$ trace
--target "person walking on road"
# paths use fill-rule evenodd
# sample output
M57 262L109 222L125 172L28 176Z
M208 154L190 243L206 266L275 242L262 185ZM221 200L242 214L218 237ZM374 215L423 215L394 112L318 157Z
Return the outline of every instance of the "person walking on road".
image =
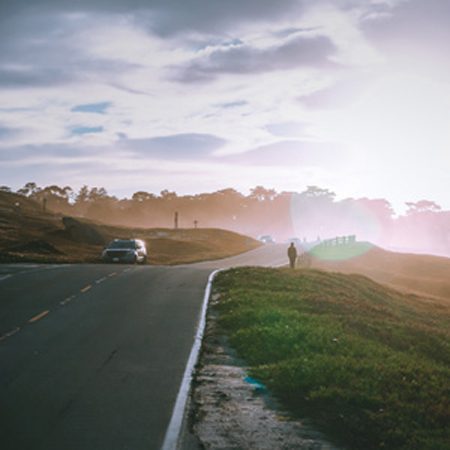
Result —
M297 258L297 250L292 241L287 252L290 263L290 268L295 268L295 266Z

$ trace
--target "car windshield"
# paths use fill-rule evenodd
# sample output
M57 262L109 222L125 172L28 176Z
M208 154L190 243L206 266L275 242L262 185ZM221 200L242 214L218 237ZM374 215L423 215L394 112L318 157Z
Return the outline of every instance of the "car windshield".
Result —
M119 241L114 241L109 244L108 248L111 249L135 249L136 245L135 241L131 240L117 240Z

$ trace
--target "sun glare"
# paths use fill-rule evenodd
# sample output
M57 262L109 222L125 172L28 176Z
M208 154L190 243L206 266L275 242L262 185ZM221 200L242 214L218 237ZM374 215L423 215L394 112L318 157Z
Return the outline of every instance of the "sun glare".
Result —
M450 143L449 120L448 113L450 106L450 86L427 79L420 78L409 74L390 74L380 79L366 90L365 94L347 111L346 118L348 122L345 128L348 133L345 137L352 146L366 149L364 158L380 159L382 163L390 162L399 166L422 163L431 156L438 158L446 156L444 152L448 147Z

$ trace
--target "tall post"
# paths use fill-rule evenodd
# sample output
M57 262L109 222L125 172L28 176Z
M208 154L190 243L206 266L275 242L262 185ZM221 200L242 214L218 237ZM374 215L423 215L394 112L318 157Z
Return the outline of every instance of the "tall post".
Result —
M194 220L194 228L197 229L198 227L198 220Z
M178 229L178 212L175 212L174 217L174 229Z

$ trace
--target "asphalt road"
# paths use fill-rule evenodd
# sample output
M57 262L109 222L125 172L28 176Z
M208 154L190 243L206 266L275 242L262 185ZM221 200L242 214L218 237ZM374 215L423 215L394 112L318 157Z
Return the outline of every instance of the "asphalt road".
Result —
M172 267L104 265L0 265L0 449L5 450L122 450L159 449L165 434L197 328L207 278L213 269L242 265L278 265L286 262L284 246L269 245L240 256L219 261Z

